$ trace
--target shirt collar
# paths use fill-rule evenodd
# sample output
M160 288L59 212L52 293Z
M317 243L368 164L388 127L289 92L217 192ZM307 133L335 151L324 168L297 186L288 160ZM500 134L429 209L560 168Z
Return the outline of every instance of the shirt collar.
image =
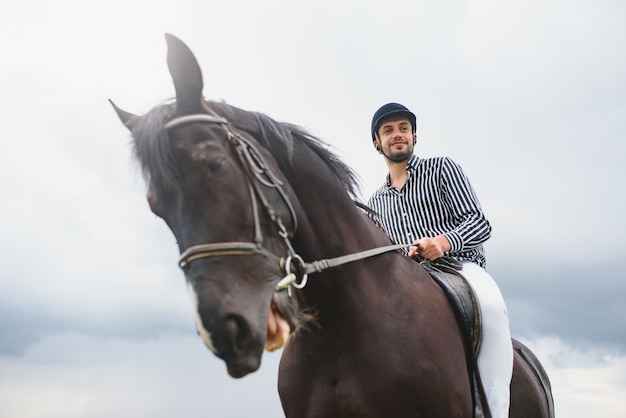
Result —
M414 173L419 163L419 157L415 154L410 157L411 158L407 161L406 168L407 172L408 170L409 176L411 176L413 172ZM386 177L385 185L387 189L388 190L393 189L392 188L390 184L390 174L388 173Z
M412 156L407 163L406 167L407 171L412 172L414 172L418 166L419 158L417 155L412 155Z

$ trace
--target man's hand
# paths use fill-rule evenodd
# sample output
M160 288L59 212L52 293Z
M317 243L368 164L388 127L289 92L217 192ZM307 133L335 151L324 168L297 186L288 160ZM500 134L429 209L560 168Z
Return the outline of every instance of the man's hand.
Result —
M427 237L415 241L413 246L410 247L409 256L411 258L417 253L423 258L431 261L441 257L447 251L451 250L451 245L448 240L444 235L439 235L435 237Z

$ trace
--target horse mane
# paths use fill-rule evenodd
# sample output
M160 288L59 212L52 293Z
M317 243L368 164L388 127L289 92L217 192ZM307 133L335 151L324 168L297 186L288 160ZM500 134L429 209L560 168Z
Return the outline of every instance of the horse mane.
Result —
M238 129L244 130L255 137L259 143L269 151L280 164L293 168L294 141L298 141L305 145L315 153L328 167L335 175L353 200L357 200L359 191L359 179L356 173L331 150L328 143L312 135L300 126L276 121L263 113L243 111L255 117L258 126L254 127L238 122L237 111L242 111L223 102L210 102L208 106L227 119ZM176 109L176 102L167 102L153 108L139 119L132 130L134 141L134 157L139 162L144 178L148 181L156 176L167 187L174 187L179 181L178 171L171 155L169 140L164 124L174 116Z
M275 132L283 127L283 132L287 132L286 138L298 141L304 144L314 152L329 168L336 176L350 196L356 200L359 190L359 182L357 174L347 165L330 149L330 145L326 142L312 135L301 127L293 124L277 122L264 114L256 113L261 125L271 132ZM274 156L277 156L274 151Z

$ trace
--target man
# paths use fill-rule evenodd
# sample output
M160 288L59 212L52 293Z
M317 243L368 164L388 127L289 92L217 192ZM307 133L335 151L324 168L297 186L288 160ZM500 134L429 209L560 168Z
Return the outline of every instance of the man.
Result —
M425 259L434 260L444 255L457 259L463 266L462 272L473 289L480 304L482 323L482 341L478 359L478 367L485 389L488 403L493 418L508 418L510 398L509 389L513 364L513 353L506 306L499 288L494 280L485 270L485 254L482 244L491 236L491 226L482 211L476 195L460 166L447 157L421 158L413 154L417 139L415 115L404 106L396 103L387 103L377 110L373 117L371 131L374 148L382 155L389 170L385 183L370 197L369 206L380 216L373 219L395 243L414 244L404 253L411 257L418 255Z

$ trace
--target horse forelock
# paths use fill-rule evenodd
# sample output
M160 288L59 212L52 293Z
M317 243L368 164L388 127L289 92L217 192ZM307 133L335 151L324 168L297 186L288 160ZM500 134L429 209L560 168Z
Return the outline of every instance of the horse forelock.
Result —
M167 132L164 127L165 124L174 114L176 107L175 103L167 103L155 107L144 115L140 117L136 125L132 128L134 156L139 163L146 182L157 180L166 187L172 187L176 185L178 180L178 171L171 152L171 146Z

